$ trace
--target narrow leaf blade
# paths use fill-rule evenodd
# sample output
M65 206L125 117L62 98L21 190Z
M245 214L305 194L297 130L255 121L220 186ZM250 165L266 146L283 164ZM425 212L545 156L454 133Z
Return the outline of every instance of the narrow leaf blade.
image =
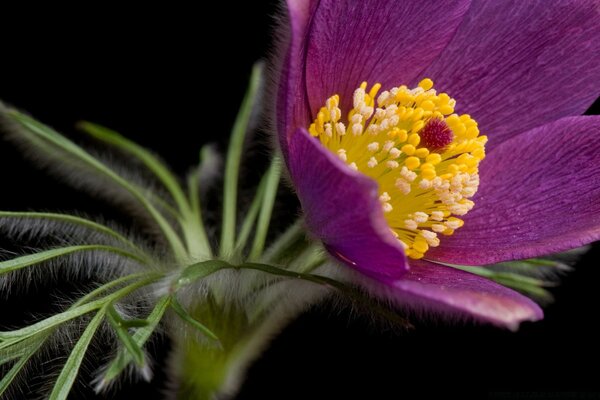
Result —
M119 339L124 346L131 355L136 364L140 367L144 366L145 361L144 352L137 344L122 323L122 320L112 305L108 309L107 318L110 324L115 331Z
M144 327L137 329L132 338L139 348L143 347L154 331L161 320L169 305L171 298L167 296L158 301L158 302L151 313L147 318L148 324ZM102 389L110 382L120 375L122 371L126 368L129 363L133 361L131 354L119 350L117 357L109 364L97 389Z
M207 327L198 321L189 314L177 300L173 297L171 301L171 306L173 309L181 318L183 320L192 326L197 329L206 336L216 341L219 341L219 339L216 334L215 334Z
M61 372L57 380L49 397L49 400L66 400L78 374L82 362L89 346L97 330L104 319L105 313L101 309L91 321L72 350L70 355Z

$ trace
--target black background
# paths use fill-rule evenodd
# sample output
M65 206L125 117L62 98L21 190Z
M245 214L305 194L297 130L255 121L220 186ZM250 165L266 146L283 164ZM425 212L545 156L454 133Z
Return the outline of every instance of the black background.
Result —
M74 134L74 122L85 118L111 127L161 154L178 173L184 173L196 160L200 145L214 140L224 149L231 124L241 100L252 63L270 53L275 3L249 2L242 6L217 1L205 10L178 6L129 9L117 6L5 9L0 17L0 98L28 112L67 134ZM597 361L600 357L597 322L599 301L597 287L600 276L596 263L600 250L597 245L564 280L562 286L553 290L557 302L546 309L546 320L535 324L524 324L517 334L483 326L457 326L431 321L418 322L416 330L406 333L382 332L364 319L324 309L311 311L292 323L252 367L238 399L291 398L348 398L391 399L423 398L435 392L440 399L459 394L465 397L486 398L490 392L539 391L543 397L557 391L600 392ZM105 213L104 205L55 181L34 168L6 143L0 146L0 210L82 210ZM161 382L164 377L159 368L154 383L125 386L119 396L113 393L106 398L127 398L142 394L147 400L161 398ZM18 306L32 301L19 296L1 305L3 320L15 320L26 311ZM50 290L41 288L35 301L45 302ZM78 398L93 398L88 389L77 388ZM157 364L166 353L158 346Z

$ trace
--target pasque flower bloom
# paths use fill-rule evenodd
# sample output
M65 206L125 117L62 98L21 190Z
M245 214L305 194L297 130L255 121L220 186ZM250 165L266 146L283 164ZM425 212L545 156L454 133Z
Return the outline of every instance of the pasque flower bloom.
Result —
M288 0L290 35L279 83L277 118L280 146L305 214L306 225L331 254L409 305L468 316L514 329L521 321L541 319L542 310L526 297L483 278L441 264L480 265L538 256L576 247L600 238L600 117L580 116L600 93L600 9L596 1L378 1Z

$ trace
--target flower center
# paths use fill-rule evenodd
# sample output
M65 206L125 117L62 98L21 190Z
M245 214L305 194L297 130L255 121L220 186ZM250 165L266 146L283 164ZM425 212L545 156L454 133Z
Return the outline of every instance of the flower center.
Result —
M429 248L438 246L440 242L437 234L450 235L463 225L463 221L455 216L462 216L471 210L475 204L470 199L476 193L479 184L478 165L485 156L486 136L479 136L478 123L467 114L459 115L454 113L455 100L444 93L437 94L430 79L424 79L414 90L402 85L377 94L382 85L376 84L367 92L367 83L363 82L354 92L352 109L348 114L347 120L342 120L342 111L339 107L339 95L334 95L328 99L309 128L310 133L351 168L371 177L379 184L379 197L386 219L391 231L403 245L408 256L414 259L422 258Z

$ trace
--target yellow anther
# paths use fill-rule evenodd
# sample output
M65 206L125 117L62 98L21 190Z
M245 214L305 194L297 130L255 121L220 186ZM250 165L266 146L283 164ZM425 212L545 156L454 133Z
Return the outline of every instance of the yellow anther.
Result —
M308 127L310 134L351 168L377 181L379 188L379 199L391 232L405 250L407 256L413 259L423 258L429 248L440 245L440 237L451 235L464 224L463 220L455 217L464 215L472 209L474 204L470 199L475 195L479 182L478 169L479 163L485 156L486 136L480 136L477 122L467 114L460 115L453 113L457 102L445 93L435 93L431 79L425 79L419 83L419 88L409 89L405 85L380 92L382 85L376 84L369 88L366 81L354 92L351 110L340 110L340 97L335 95L326 100L325 105L317 112L314 122Z
M423 94L425 93L421 93L417 95L414 100L415 104L418 106L424 101L428 98L429 98L429 95Z
M414 249L421 253L426 253L429 248L429 246L425 240L421 240L420 238L417 238L414 243L413 246Z
M422 169L421 176L425 179L429 180L433 180L436 176L436 172L435 169Z
M416 147L420 142L420 137L418 134L414 133L408 136L408 143Z
M426 148L420 148L416 150L414 154L417 157L422 158L426 158L429 154L429 150Z
M460 123L461 123L459 115L453 114L449 116L448 116L445 121L449 127L450 125L451 129L452 127Z
M481 148L479 149L475 149L471 154L479 160L481 161L482 160L485 158L485 150Z
M411 94L405 91L399 91L396 95L396 100L401 104L406 104L412 102L414 98L413 97Z
M413 259L420 259L424 257L424 254L415 250L411 249L409 249L405 251L407 255L408 256Z
M425 125L425 123L423 120L419 120L419 121L414 122L411 129L412 129L413 132L417 132L421 130Z
M420 107L424 110L430 111L434 110L435 106L435 104L430 100L426 100L421 103Z
M407 131L402 129L403 130L400 130L397 137L397 141L398 143L402 143L407 141L408 135Z
M405 154L409 156L412 156L415 152L416 150L414 145L410 144L405 144L407 145L402 146L401 151Z
M439 112L444 115L449 115L455 112L454 107L453 107L449 105L443 105L439 107Z
M406 167L410 170L413 170L420 166L420 162L419 158L413 156L406 158L405 163Z
M432 88L433 86L433 81L427 77L419 82L418 86L424 89L424 90L428 90Z
M323 125L325 121L326 117L326 114L322 111L320 111L317 115L318 126L319 125Z
M440 105L444 105L448 104L451 99L446 93L442 93L438 95L438 100Z
M419 107L415 109L412 115L413 122L414 121L418 121L422 119L424 115L425 110L423 108Z
M441 159L441 155L437 153L431 153L433 154L429 154L426 158L426 162L432 164L432 165L436 165L440 163L442 158Z
M451 127L451 128L456 136L462 136L464 135L466 131L466 126L465 128L464 124L458 124Z
M478 130L477 126L472 126L468 128L467 127L465 134L466 138L471 139L472 139L476 138L479 134L479 128Z
M381 87L381 85L380 83L376 83L371 89L369 92L369 96L372 98L375 98L377 94Z

